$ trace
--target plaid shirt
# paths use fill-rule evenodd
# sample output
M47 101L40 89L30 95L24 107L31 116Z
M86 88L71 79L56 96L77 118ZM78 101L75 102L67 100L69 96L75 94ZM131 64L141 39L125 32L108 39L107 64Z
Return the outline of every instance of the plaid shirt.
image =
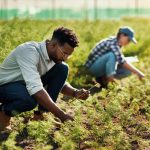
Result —
M121 47L118 44L117 38L115 37L110 37L108 38L103 40L98 43L94 49L92 49L91 53L90 53L86 62L85 65L87 68L91 68L89 67L100 57L106 53L112 51L116 57L118 63L121 64L125 62L124 56L123 55L121 51Z

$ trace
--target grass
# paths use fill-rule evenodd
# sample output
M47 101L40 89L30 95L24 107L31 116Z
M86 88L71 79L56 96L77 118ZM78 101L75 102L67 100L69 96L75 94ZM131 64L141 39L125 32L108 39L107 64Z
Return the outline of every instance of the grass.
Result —
M102 89L102 91L90 96L87 101L82 101L74 99L67 99L60 96L58 100L58 105L64 110L74 115L76 120L73 122L68 122L62 125L60 130L57 130L54 123L54 118L52 114L46 114L47 121L37 122L31 121L25 122L32 117L34 111L27 112L15 117L12 120L13 130L10 134L5 133L0 135L0 149L8 150L33 149L42 149L47 150L51 149L72 150L80 149L83 150L128 150L132 149L134 150L141 149L139 150L150 149L150 67L149 69L150 62L149 55L150 57L150 36L149 32L150 26L150 20L142 18L124 18L119 21L111 20L107 21L65 21L61 20L55 21L50 20L46 21L28 20L20 20L16 19L9 21L0 21L0 61L2 62L11 50L15 48L19 44L31 40L40 41L49 37L52 33L53 29L61 25L71 28L77 33L80 41L80 47L76 49L72 57L68 61L70 68L70 74L68 79L71 84L76 87L83 87L88 88L92 86L92 77L85 72L83 65L91 49L99 40L104 38L117 32L118 27L125 25L128 25L135 29L138 42L138 45L131 45L124 49L125 56L134 55L138 55L141 63L134 64L137 66L145 73L146 77L141 83L135 76L125 79L118 85L110 84L108 90Z

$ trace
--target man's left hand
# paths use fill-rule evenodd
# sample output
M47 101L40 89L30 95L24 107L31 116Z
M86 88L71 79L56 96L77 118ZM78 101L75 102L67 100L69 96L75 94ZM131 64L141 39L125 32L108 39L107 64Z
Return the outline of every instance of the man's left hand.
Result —
M84 89L79 89L81 90L76 90L74 96L75 98L85 100L89 97L90 93L89 91Z

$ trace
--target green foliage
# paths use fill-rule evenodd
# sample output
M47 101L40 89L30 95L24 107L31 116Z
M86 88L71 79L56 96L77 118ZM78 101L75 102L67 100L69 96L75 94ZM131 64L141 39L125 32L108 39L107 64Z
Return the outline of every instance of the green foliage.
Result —
M74 150L78 149L111 150L144 149L150 149L150 81L150 67L149 69L150 61L149 57L150 51L150 34L149 36L150 23L149 19L139 18L125 18L119 21L65 21L61 20L55 21L50 20L46 21L28 20L19 20L15 19L10 21L0 21L0 61L2 62L7 55L19 44L31 40L40 41L50 37L54 28L62 25L73 29L78 35L80 42L80 46L75 51L72 57L68 61L70 68L70 74L68 79L74 86L87 88L92 86L92 77L88 75L87 71L83 65L90 51L98 41L108 36L116 33L119 26L128 25L135 29L138 42L137 46L132 44L126 48L124 50L125 55L138 55L140 62L136 64L146 75L146 79L141 82L134 76L131 77L122 81L118 85L110 84L108 89L102 89L102 91L90 96L88 100L82 101L73 99L69 101L65 102L61 100L59 101L58 105L67 112L73 113L75 116L75 121L62 124L60 130L56 129L52 115L48 114L48 120L39 122L31 121L26 123L22 120L33 117L33 111L24 113L12 119L13 131L8 136L1 134L0 137L0 149L45 149L43 150L51 149Z

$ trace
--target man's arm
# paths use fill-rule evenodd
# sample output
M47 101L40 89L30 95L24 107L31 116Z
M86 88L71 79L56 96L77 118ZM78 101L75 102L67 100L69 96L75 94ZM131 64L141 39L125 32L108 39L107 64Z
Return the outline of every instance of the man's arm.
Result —
M139 70L130 63L126 62L124 64L123 62L123 67L127 69L138 76L140 80L141 79L145 76L140 70Z
M53 102L51 98L48 94L43 87L43 86L39 73L37 69L37 67L39 60L39 55L35 49L33 48L27 47L27 49L18 49L16 55L16 60L20 68L20 70L22 74L24 80L26 84L27 89L30 95L34 97L36 101L49 111L53 113L56 117L60 118L62 122L63 122L70 119L71 121L72 119L73 118L63 112L60 108L58 108L56 104Z
M39 91L32 96L37 100L37 102L45 108L55 116L57 117L63 122L67 120L73 120L71 116L68 115L63 111L53 102L51 98L48 94L44 89L43 89Z
M123 54L122 53L120 47L118 45L114 45L111 43L110 42L110 47L111 49L114 53L119 64L123 64L123 68L124 67L129 70L133 73L137 75L139 78L140 79L142 79L144 76L144 74L139 70L131 64L127 62L126 61Z
M85 100L86 99L89 97L90 92L84 89L80 89L80 90L73 87L72 87L67 81L62 89L61 93L63 93L65 95L77 98Z

